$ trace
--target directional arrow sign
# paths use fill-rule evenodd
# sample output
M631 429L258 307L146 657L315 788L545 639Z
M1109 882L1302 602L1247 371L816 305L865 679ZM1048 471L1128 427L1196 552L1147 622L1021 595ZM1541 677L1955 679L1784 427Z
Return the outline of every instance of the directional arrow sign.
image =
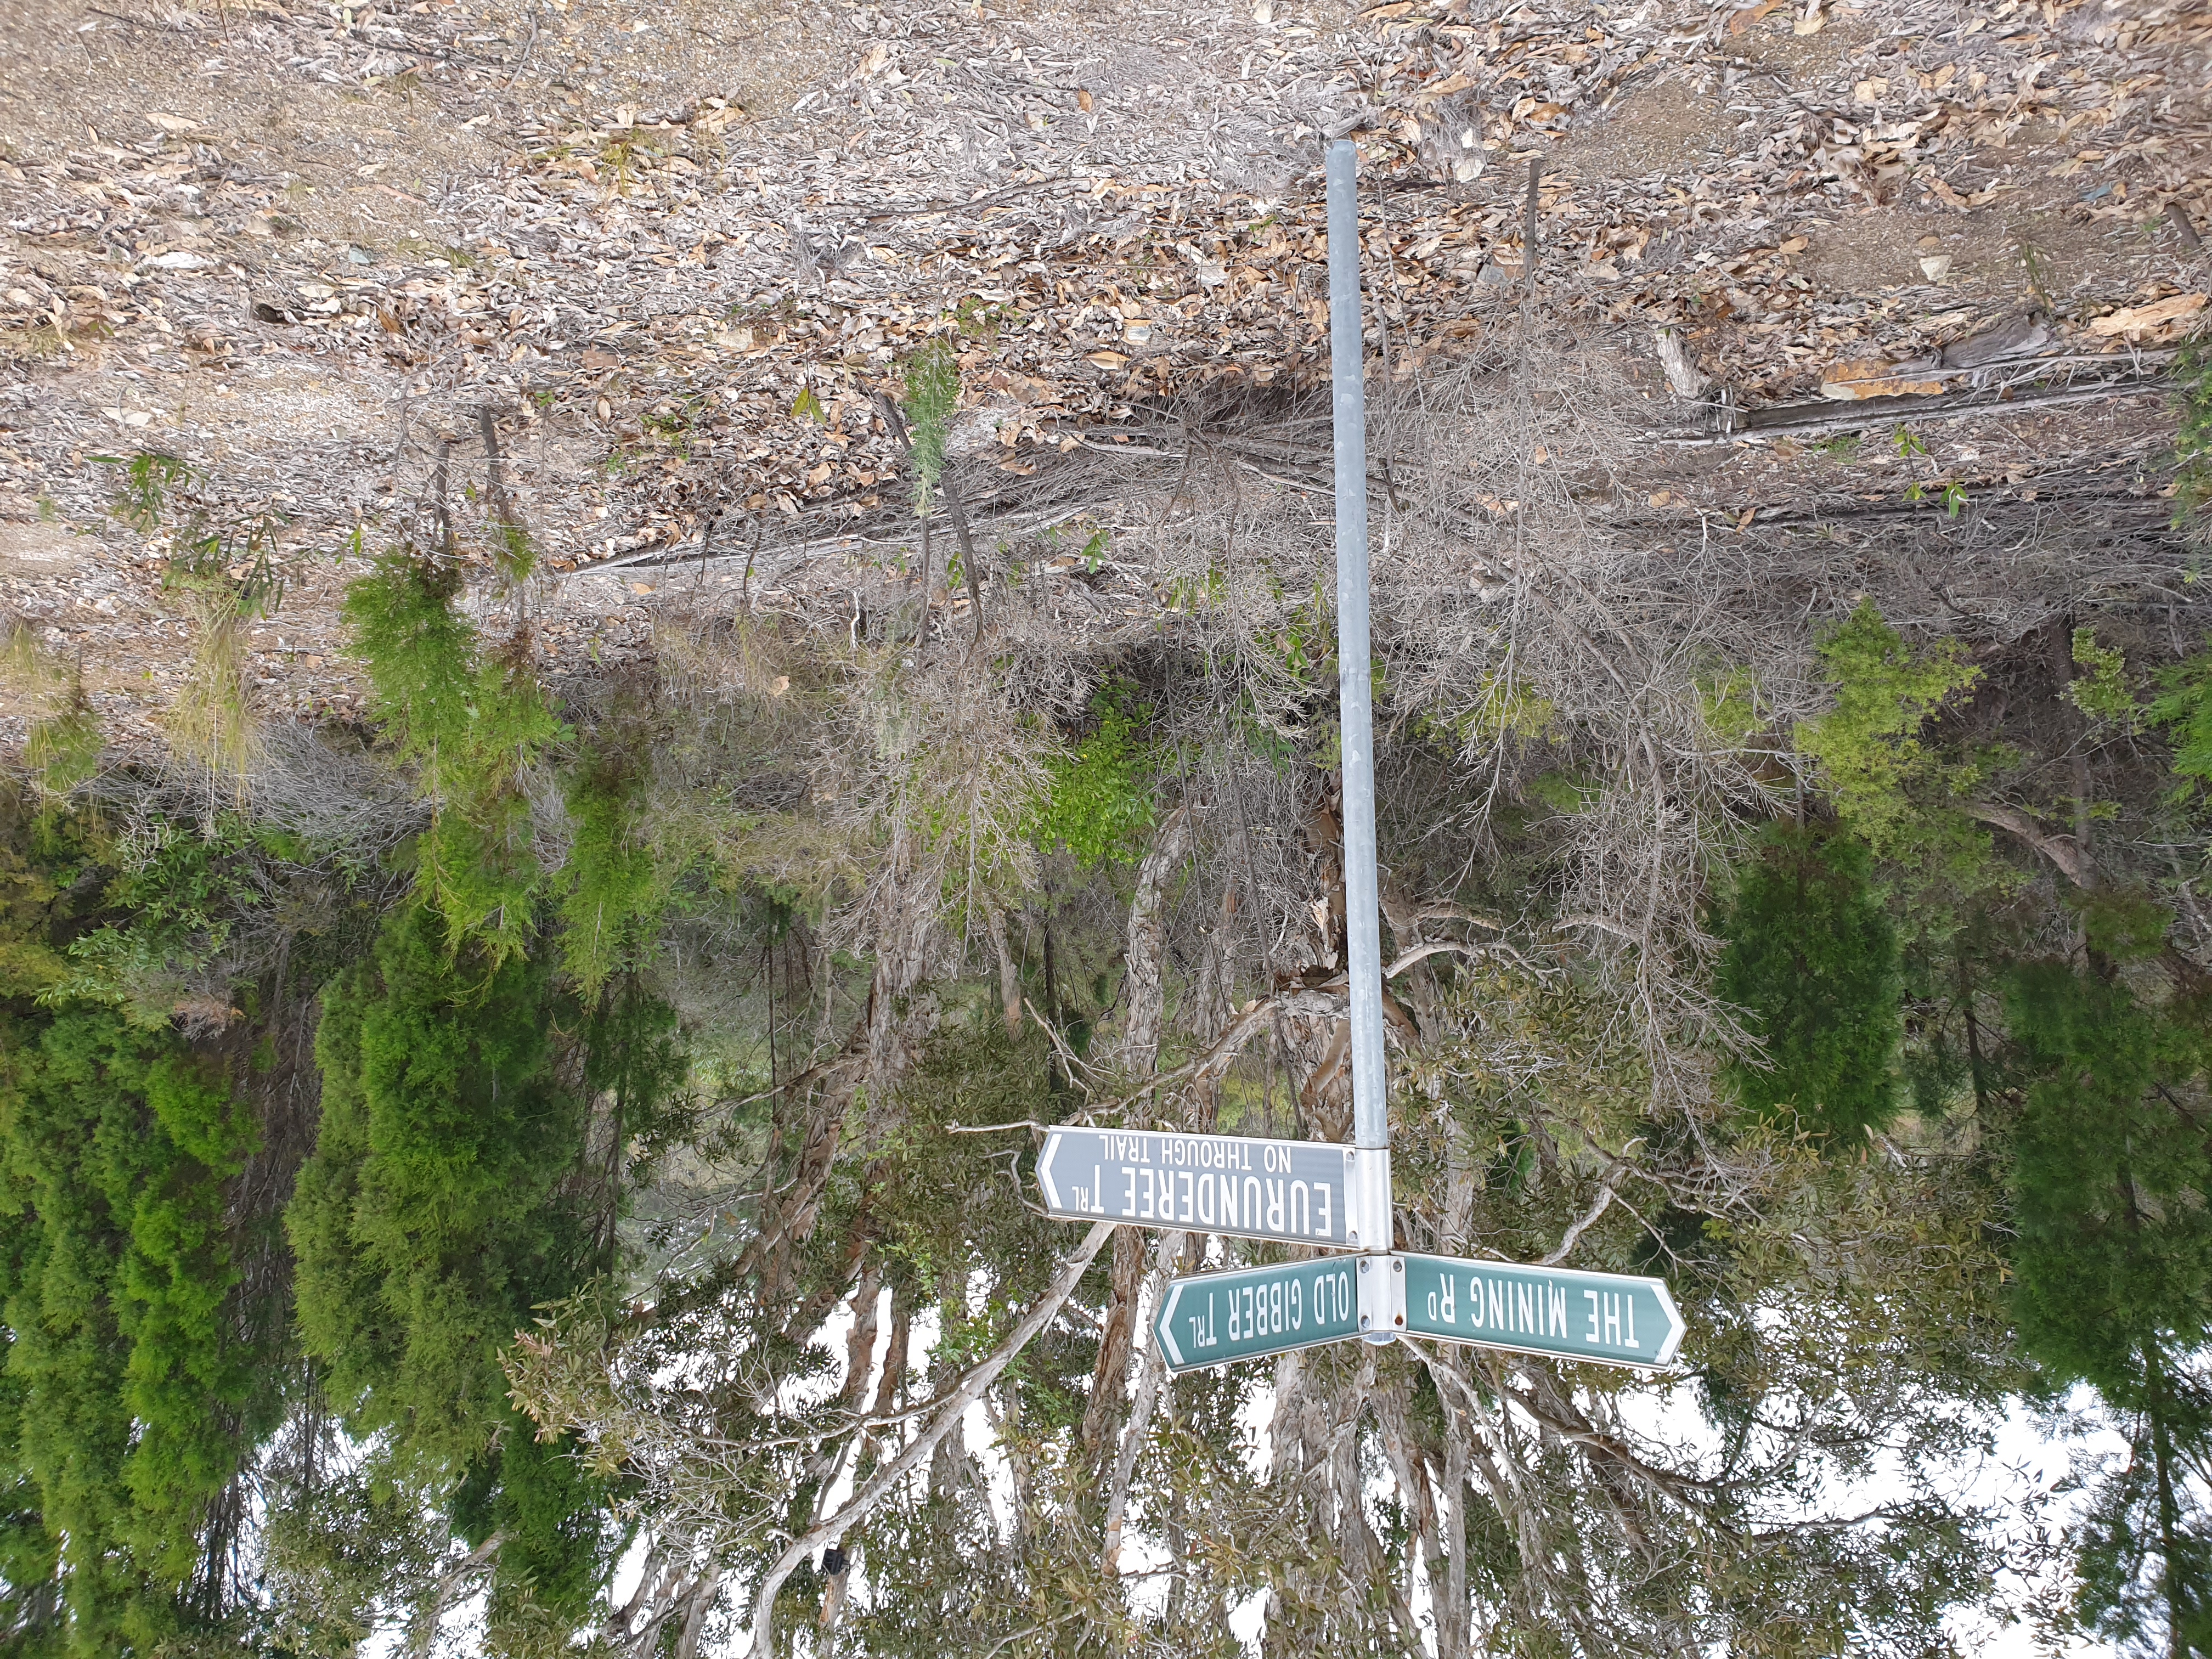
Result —
M1643 1367L1663 1366L1672 1359L1686 1328L1664 1282L1659 1279L1406 1253L1397 1258L1405 1263L1407 1333L1563 1358Z
M1387 1152L1363 1152L1335 1144L1157 1132L1065 1127L1050 1130L1037 1164L1037 1180L1049 1214L1064 1218L1131 1222L1343 1249L1358 1249L1361 1218L1353 1213L1358 1160L1364 1156L1387 1171Z
M1279 1352L1358 1335L1358 1266L1383 1258L1339 1257L1172 1279L1155 1320L1154 1334L1170 1371L1178 1372L1249 1357Z

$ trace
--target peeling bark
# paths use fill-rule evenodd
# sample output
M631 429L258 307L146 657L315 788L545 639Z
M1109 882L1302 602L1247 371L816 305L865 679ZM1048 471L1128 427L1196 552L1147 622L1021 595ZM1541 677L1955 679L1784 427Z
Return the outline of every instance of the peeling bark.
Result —
M1164 1360L1156 1344L1148 1343L1131 1413L1122 1435L1109 1486L1103 1532L1102 1567L1109 1573L1116 1571L1128 1494L1136 1464L1141 1454L1164 1375ZM1162 1233L1154 1249L1152 1304L1156 1307L1165 1289L1174 1260L1182 1254L1188 1235L1178 1231Z
M1144 1247L1142 1232L1132 1225L1117 1230L1112 1253L1109 1300L1099 1351L1079 1437L1086 1460L1095 1466L1122 1406L1134 1334L1137 1296L1143 1268Z
M994 905L985 908L986 923L996 954L1003 1023L1009 1039L1018 1039L1022 1027L1023 1000L1019 976L1009 947L1008 932L1004 914Z

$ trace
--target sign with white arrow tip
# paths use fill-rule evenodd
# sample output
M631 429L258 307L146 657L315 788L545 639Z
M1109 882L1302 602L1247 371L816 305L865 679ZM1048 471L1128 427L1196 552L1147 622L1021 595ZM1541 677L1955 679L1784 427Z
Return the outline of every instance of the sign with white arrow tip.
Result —
M1387 1153L1364 1153L1338 1144L1152 1131L1058 1127L1049 1131L1036 1165L1037 1181L1048 1213L1060 1218L1127 1222L1339 1249L1388 1248L1382 1220L1370 1229L1360 1213L1360 1159L1373 1161L1378 1178L1387 1168ZM1377 1213L1387 1218L1387 1188Z
M1648 1368L1663 1367L1671 1361L1686 1328L1663 1279L1403 1253L1397 1258L1405 1264L1405 1333L1571 1360Z
M1154 1336L1170 1371L1180 1372L1241 1358L1273 1354L1358 1335L1360 1269L1376 1258L1340 1256L1170 1280L1154 1322Z

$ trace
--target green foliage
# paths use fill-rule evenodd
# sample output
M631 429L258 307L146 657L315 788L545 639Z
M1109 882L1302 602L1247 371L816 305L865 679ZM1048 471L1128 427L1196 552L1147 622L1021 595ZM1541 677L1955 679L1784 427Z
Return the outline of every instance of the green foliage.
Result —
M1425 720L1424 727L1431 735L1442 737L1468 755L1486 754L1510 739L1526 744L1543 741L1553 734L1558 720L1557 707L1527 683L1505 675L1486 676L1471 702L1452 720Z
M1204 574L1176 576L1169 582L1162 598L1165 609L1185 615L1200 615L1221 605L1228 591L1227 575L1217 560L1210 560ZM1288 634L1279 635L1274 642L1288 669L1294 676L1300 674L1311 664L1304 648L1310 644L1293 619ZM1267 641L1257 641L1264 650Z
M105 744L100 724L85 690L80 670L43 646L29 624L12 620L0 626L0 682L23 699L33 715L26 737L24 758L43 794L62 799L95 773Z
M2172 918L2164 906L2141 892L2117 886L2072 890L2063 896L2065 903L2080 918L2086 943L2091 950L2116 963L2142 961L2160 956L2165 947Z
M193 477L190 465L179 458L158 452L143 452L128 459L98 454L88 459L97 464L122 469L112 510L117 520L142 534L151 535L159 529L172 489L188 485Z
M72 971L64 950L88 896L79 890L93 864L77 820L67 812L40 809L29 792L0 776L0 999L35 999L57 987Z
M2179 528L2212 503L2212 338L2201 336L2179 351L2168 371L2176 386L2175 404L2179 419L2175 443L2176 475L2175 524Z
M162 720L173 751L214 776L228 776L239 792L261 750L251 701L247 630L255 618L276 615L287 586L276 559L278 516L264 511L239 512L205 493L206 478L178 457L144 452L126 461L110 456L93 459L123 470L112 511L119 520L145 535L167 525L169 545L163 583L198 626L190 672Z
M287 1221L295 1254L299 1325L305 1347L329 1368L329 1390L358 1433L392 1431L406 1462L453 1471L482 1453L504 1412L497 1352L541 1298L562 1292L581 1254L580 1218L557 1192L580 1153L580 1108L557 1085L546 1039L551 993L542 962L511 956L483 977L471 973L435 909L414 904L392 915L373 954L329 988L316 1045L325 1096L317 1151L302 1169Z
M2212 1512L2199 1483L2183 1474L2212 1450L2212 1390L2201 1371L2161 1368L2159 1407L2125 1413L2118 1420L2127 1444L2122 1459L2108 1459L2087 1482L2088 1501L2068 1532L2076 1578L2073 1615L2084 1633L2104 1641L2112 1651L2152 1659L2178 1651L2193 1655L2212 1652Z
M1031 832L1041 846L1064 845L1085 870L1109 861L1132 861L1155 817L1155 800L1150 784L1156 760L1143 734L1151 714L1128 684L1109 682L1094 695L1091 708L1097 723L1094 730L1070 750L1046 757L1051 783Z
M354 584L342 611L371 673L373 689L371 710L402 763L416 766L424 793L435 799L459 793L448 774L465 774L476 739L481 677L475 629L452 608L463 586L459 568L392 554L380 562L375 573Z
M1700 675L1698 684L1700 705L1707 728L1715 739L1729 749L1741 749L1766 722L1759 708L1757 677L1746 669L1734 668Z
M2212 644L2163 669L2157 675L2160 691L2146 707L2148 720L2166 729L2172 749L2172 770L2185 781L2175 795L2178 801L2193 799L2212 781Z
M1796 727L1796 745L1817 764L1841 817L1880 854L1905 837L1914 811L1909 793L1917 785L1939 781L1939 763L1923 749L1917 735L1927 719L1979 678L1955 641L1944 641L1924 651L1913 651L1867 599L1849 617L1825 632L1817 647L1823 664L1838 682L1835 708Z
M685 1089L692 1071L692 1054L673 1006L646 988L639 975L630 971L602 989L585 1027L586 1060L584 1076L586 1093L604 1102L615 1142L628 1151L631 1182L641 1181L675 1140L694 1125L693 1101ZM599 1266L607 1269L615 1264L603 1254Z
M929 515L932 493L941 477L950 420L960 400L960 377L957 351L950 340L939 338L929 341L912 356L906 365L904 410L916 479L914 509L918 519Z
M2066 699L2094 719L2110 721L2124 727L2132 727L2141 713L2127 684L2124 653L2118 649L2099 647L2091 629L2075 629L2071 641L2072 659L2081 672L2068 684Z
M1840 819L1884 866L1885 884L1907 902L1914 931L1942 932L1952 925L1960 899L2003 883L2004 872L1994 861L1989 837L1969 819L1958 803L1982 781L1983 765L1923 747L1924 724L1980 678L1956 641L1945 640L1924 649L1912 649L1866 600L1848 618L1822 632L1817 645L1823 664L1838 682L1834 708L1796 727L1796 747L1812 761Z
M234 1477L252 1448L240 1415L253 1377L228 1299L235 1279L225 1226L224 1185L254 1149L258 1133L219 1073L167 1035L136 1030L108 1009L67 1009L40 1027L15 1016L0 1032L0 1230L9 1383L0 1462L61 1547L45 1555L60 1577L53 1600L66 1614L70 1652L99 1656L155 1643L193 1622L181 1591L202 1567L200 1529L207 1504ZM41 1555L19 1521L15 1548L33 1562Z
M2012 1180L2016 1211L2017 1311L2023 1343L2058 1376L2089 1382L2115 1402L2125 1402L2141 1388L2142 1356L2152 1348L2191 1349L2212 1336L2212 1221L2200 1195L2212 1191L2212 1146L2196 1113L2183 1103L2194 1091L2206 1060L2205 1035L2190 1024L2140 1003L2120 986L2050 963L2020 969L2008 994L2008 1022L2032 1076L2015 1133Z
M299 1659L356 1659L360 1645L375 1634L380 1611L404 1609L434 1577L443 1528L411 1492L357 1467L328 1471L269 1514L264 1538L264 1579L270 1602L270 1636L276 1651Z
M69 947L74 971L44 994L50 1004L69 998L112 1005L145 1029L161 1029L171 1019L191 979L220 957L238 921L254 908L263 896L250 858L251 832L239 814L217 813L211 834L157 814L150 816L118 840L115 854L120 867L107 891L107 904L115 918L78 939Z
M1937 500L1948 517L1955 519L1967 502L1968 497L1965 486L1956 480L1931 484L1917 481L1908 484L1903 493L1904 500L1916 504L1926 499L1929 489L1932 487L1937 490Z
M613 743L599 745L570 775L567 804L574 829L561 902L562 927L559 937L564 968L586 1000L596 999L611 975L638 962L648 950L670 896L670 885L657 859L644 815L645 769L635 745L647 740L645 733L623 729Z
M461 582L457 568L395 553L349 591L343 610L372 678L372 708L402 763L415 767L421 793L439 805L439 816L418 847L419 879L448 926L453 944L480 939L495 963L523 951L531 933L542 874L532 846L531 808L523 781L547 747L564 733L534 670L527 635L519 635L504 653L484 653L472 625L453 609Z
M579 1460L569 1438L540 1441L529 1418L510 1410L497 1453L481 1462L453 1500L456 1528L473 1545L496 1530L505 1532L491 1612L495 1653L501 1650L499 1632L528 1627L550 1615L564 1635L586 1618L605 1576L611 1538L605 1485Z
M1558 813L1571 814L1580 811L1595 798L1599 787L1594 780L1548 770L1532 778L1524 785L1527 795Z
M106 740L97 716L80 689L59 710L33 722L26 737L25 761L36 775L41 790L52 796L65 796L96 774Z
M1893 931L1871 886L1867 851L1855 839L1777 824L1766 831L1756 857L1739 873L1735 894L1717 929L1728 941L1716 986L1723 997L1751 1011L1755 1031L1765 1040L1769 1066L1731 1062L1727 1075L1747 1109L1770 1121L1786 1115L1838 1139L1855 1139L1864 1128L1885 1125L1896 1109L1895 1060L1901 1032L1899 957Z
M457 1526L484 1515L515 1533L501 1552L496 1595L512 1598L533 1583L565 1608L598 1583L609 1541L597 1486L532 1440L508 1407L499 1356L538 1304L569 1293L593 1259L593 1221L577 1188L585 1121L583 1104L563 1085L547 1038L556 1005L543 953L508 956L494 967L466 960L434 908L415 903L392 915L372 955L326 991L316 1054L323 1073L323 1115L315 1152L301 1170L286 1221L295 1259L297 1320L302 1346L326 1369L328 1391L356 1435L380 1434L394 1470L413 1486L451 1488Z
M2057 1382L2087 1382L2128 1424L2133 1456L2093 1483L2091 1505L2073 1532L2080 1557L2079 1609L2087 1626L2117 1644L2160 1652L2166 1626L2192 1647L2212 1638L2212 1510L2187 1471L2212 1456L2212 1391L2190 1372L2212 1335L2212 1220L2203 1197L2212 1188L2212 1151L2203 1105L2209 1039L2195 1009L2148 1007L2118 984L2054 963L2032 963L2016 972L2007 999L2009 1024L2030 1077L2013 1139L2014 1311L2021 1343Z

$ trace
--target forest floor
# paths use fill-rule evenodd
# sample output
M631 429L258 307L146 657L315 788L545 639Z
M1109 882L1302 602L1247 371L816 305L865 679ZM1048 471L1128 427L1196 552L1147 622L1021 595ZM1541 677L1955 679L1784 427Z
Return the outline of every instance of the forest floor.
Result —
M502 499L541 555L524 599L541 650L574 665L635 648L672 585L712 583L756 605L842 605L854 568L900 559L915 540L898 454L872 400L932 330L959 341L966 399L950 444L983 526L1112 526L1112 504L1085 501L1085 464L1197 416L1249 434L1327 376L1322 141L1358 138L1377 388L1418 397L1425 377L1498 356L1537 325L1616 356L1653 433L1595 511L1655 549L1794 514L1880 511L1953 488L1978 501L2085 490L2153 519L2172 419L2157 373L2205 313L2212 205L2212 14L2169 0L1563 4L1089 3L627 5L617 0L438 0L343 7L18 0L0 33L0 604L73 659L114 738L149 739L188 670L192 629L163 580L183 524L135 532L112 513L124 459L150 451L179 458L227 559L270 552L288 590L252 635L252 675L268 713L349 713L361 702L336 603L365 555L447 519L491 591L490 531ZM1060 554L1033 574L1083 591L1087 626L1142 626L1161 603L1156 572ZM1239 462L1255 475L1326 494L1311 453ZM1532 162L1538 163L1536 270L1523 262ZM1653 347L1660 327L1686 348L1671 384ZM0 748L21 739L25 708L0 696Z

